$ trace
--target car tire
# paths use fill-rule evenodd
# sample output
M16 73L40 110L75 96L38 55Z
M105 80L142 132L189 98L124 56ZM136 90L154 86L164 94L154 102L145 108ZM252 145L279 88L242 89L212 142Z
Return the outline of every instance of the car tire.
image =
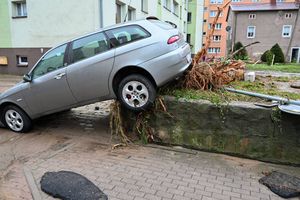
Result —
M156 97L156 89L154 85L149 79L142 75L137 74L133 74L124 78L120 83L118 89L118 99L124 107L130 110L137 112L143 111L148 109L154 104Z
M1 121L3 122L5 126L14 132L19 133L25 133L30 131L32 127L32 121L24 111L16 106L12 105L9 105L3 109L3 113L1 117L2 120Z

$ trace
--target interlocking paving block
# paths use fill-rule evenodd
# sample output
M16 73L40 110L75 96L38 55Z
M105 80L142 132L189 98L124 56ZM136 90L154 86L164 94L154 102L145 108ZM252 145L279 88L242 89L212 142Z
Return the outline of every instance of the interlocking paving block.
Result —
M73 172L65 171L58 172L48 172L44 174L41 180L41 187L42 191L50 195L55 198L59 198L63 200L108 200L107 195L102 192L99 188L86 178L79 174Z
M277 172L276 171L260 179L259 182L264 185L268 187L271 191L280 196L284 198L290 198L300 196L300 179L296 177L291 176L283 173Z

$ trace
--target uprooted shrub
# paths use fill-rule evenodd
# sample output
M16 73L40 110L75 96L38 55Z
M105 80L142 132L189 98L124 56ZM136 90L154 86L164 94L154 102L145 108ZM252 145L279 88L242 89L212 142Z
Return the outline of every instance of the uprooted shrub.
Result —
M243 79L246 65L243 61L230 60L222 62L206 63L201 63L195 64L191 70L187 72L186 76L182 79L182 88L201 90L209 90L221 88L222 86L234 81Z

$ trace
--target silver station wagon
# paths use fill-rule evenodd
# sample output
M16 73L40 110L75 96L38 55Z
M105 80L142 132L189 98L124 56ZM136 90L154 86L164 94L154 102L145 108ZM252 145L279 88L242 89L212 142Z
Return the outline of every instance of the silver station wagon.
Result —
M178 29L168 23L153 19L146 19L112 26L70 41L53 48L46 53L37 63L29 73L25 75L22 82L0 95L0 120L2 124L15 132L27 132L31 129L33 120L42 116L109 99L118 99L125 107L134 111L141 111L147 109L155 101L157 88L180 75L188 68L192 61L190 47L185 41Z

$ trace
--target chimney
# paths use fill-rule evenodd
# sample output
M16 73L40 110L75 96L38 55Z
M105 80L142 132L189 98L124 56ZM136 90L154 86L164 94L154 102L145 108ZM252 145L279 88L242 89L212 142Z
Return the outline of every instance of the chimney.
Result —
M270 0L271 5L274 5L275 6L277 2L276 0Z

